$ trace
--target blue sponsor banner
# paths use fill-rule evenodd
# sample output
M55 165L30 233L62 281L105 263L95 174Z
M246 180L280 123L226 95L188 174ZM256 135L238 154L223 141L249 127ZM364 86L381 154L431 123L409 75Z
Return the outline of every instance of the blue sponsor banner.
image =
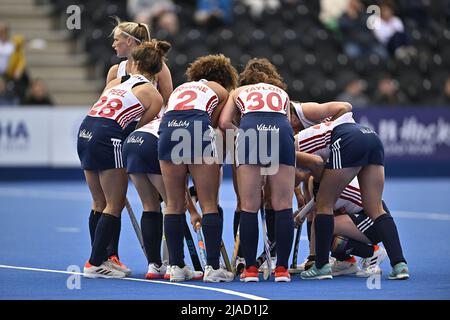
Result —
M387 176L450 176L450 108L432 108L428 107L406 108L385 108L358 109L354 110L354 117L356 121L375 130L379 135L384 144Z

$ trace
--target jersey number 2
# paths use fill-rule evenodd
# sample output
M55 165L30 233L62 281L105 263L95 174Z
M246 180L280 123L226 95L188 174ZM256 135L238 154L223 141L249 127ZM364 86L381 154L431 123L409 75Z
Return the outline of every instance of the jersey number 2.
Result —
M178 99L188 98L180 102L175 105L174 110L187 110L194 109L195 105L193 104L189 104L197 98L197 94L195 91L189 90L181 93L177 98Z

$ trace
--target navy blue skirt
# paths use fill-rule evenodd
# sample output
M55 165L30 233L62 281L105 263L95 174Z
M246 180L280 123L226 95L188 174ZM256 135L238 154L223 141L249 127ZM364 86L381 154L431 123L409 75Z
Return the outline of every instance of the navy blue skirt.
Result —
M82 123L78 132L77 145L77 150L79 158L81 162L81 168L84 170L104 170L116 168L124 168L124 164L122 158L122 145L124 137L124 131L117 122L111 119L96 117L86 116Z
M163 117L159 129L158 156L160 160L167 160L177 164L198 164L203 163L202 159L207 158L216 157L217 153L215 149L215 131L211 126L211 122L209 116L206 112L199 110L179 110L167 112Z
M356 123L344 123L334 128L331 136L330 155L325 167L329 169L337 169L364 166L370 164L380 165L384 166L384 147L378 135L371 129Z
M236 151L235 155L237 165L248 164L253 164L261 166L269 166L281 164L291 166L295 166L295 157L294 136L292 128L286 116L281 114L269 112L253 112L244 115L241 120L239 131L236 141Z
M126 139L123 148L123 157L128 174L138 173L155 174L161 175L161 171L158 158L158 138L150 133L142 131L134 131Z

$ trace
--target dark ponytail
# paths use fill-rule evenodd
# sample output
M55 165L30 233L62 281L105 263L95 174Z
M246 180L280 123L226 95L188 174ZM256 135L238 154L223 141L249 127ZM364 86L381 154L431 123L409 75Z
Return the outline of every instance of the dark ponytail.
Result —
M166 61L165 56L169 51L171 47L170 43L163 41L159 41L153 38L152 40L144 42L138 46L134 49L131 55L133 59L138 65L138 69L140 73L147 73L154 76L162 70L163 64Z

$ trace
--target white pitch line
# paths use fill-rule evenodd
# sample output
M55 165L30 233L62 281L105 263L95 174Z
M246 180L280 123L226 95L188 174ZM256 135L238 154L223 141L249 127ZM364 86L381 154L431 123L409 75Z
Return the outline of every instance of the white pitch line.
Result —
M450 221L450 214L440 213L422 212L400 211L394 211L392 215L396 218L405 218L414 219L433 220Z
M211 291L215 291L221 293L232 295L244 298L251 300L269 300L269 299L262 297L250 294L243 293L231 290L194 285L181 283L177 283L166 281L152 280L133 278L120 278L119 280L142 282L154 283L166 285L171 285L191 288ZM54 273L74 275L78 275L82 276L84 273L58 270L23 267L4 265L0 265L0 268L7 269L11 269L27 271L41 272Z

